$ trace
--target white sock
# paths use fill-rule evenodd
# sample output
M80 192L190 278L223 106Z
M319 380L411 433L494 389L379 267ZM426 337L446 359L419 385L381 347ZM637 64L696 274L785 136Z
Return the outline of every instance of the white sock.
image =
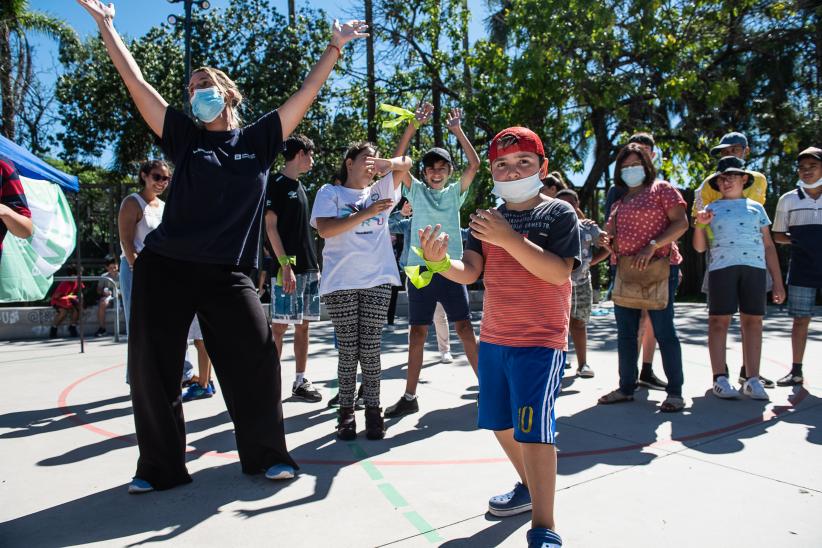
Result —
M295 376L295 385L298 386L301 384L304 378L304 373L299 373L298 371Z
M404 395L404 398L409 401L411 401L415 400L417 396L414 394L410 394L406 392Z

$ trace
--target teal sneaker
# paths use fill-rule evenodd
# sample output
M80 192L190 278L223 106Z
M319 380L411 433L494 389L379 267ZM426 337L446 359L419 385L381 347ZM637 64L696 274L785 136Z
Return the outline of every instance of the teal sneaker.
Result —
M267 479L274 480L281 480L294 479L296 472L292 466L286 464L275 464L267 469L265 476Z

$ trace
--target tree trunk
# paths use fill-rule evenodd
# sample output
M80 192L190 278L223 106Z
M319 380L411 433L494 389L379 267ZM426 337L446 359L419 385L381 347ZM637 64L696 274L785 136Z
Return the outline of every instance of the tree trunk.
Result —
M296 13L295 0L288 0L288 4L289 22L290 26L296 27Z
M376 117L376 93L374 51L373 9L373 4L372 0L365 0L365 18L369 31L369 35L366 40L367 58L367 137L369 141L376 142L377 138Z
M16 112L13 97L14 93L11 74L12 70L10 31L5 25L0 30L0 97L2 101L2 126L0 130L4 136L12 140L15 138L15 122Z
M603 173L608 169L611 159L611 143L608 137L606 121L606 112L602 109L593 109L591 113L591 122L594 130L595 142L595 158L594 163L591 168L579 193L579 199L580 203L586 203L594 191L599 180L603 177Z
M466 103L471 104L473 99L473 85L471 72L468 61L470 54L469 27L470 15L468 0L462 0L462 36L463 70L463 75L465 90L465 99ZM465 123L464 128L467 136L473 144L475 137L474 124L470 123Z
M436 58L436 54L439 50L440 33L438 25L432 39L431 49L432 55L435 56L431 68L432 106L433 104L432 124L434 143L436 147L443 147L444 145L442 122L442 94L440 86L440 69L439 62Z

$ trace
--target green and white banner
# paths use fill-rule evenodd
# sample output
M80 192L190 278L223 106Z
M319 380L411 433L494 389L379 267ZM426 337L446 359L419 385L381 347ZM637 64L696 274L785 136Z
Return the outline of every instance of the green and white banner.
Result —
M66 261L74 251L76 238L76 226L66 197L61 187L46 180L36 180L21 176L20 180L25 192L34 227L33 237L26 239L20 239L8 232L3 242L2 260L0 260L0 302L34 301L43 299L52 284L52 276Z

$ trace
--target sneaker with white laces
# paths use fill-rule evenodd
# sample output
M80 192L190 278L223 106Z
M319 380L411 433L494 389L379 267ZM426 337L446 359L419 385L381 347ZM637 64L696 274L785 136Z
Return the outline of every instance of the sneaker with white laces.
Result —
M441 358L440 362L443 363L449 364L453 362L453 357L450 352L442 352L441 354Z
M775 382L778 386L783 387L799 385L803 384L804 380L800 371L799 373L792 371L786 375Z
M489 500L489 513L495 516L502 517L512 516L532 510L532 503L530 493L527 487L520 482L517 482L513 490L504 494L491 497Z
M760 377L751 377L742 385L742 393L749 398L757 400L769 400L769 397L759 378Z
M740 392L731 385L727 376L720 376L713 382L713 394L719 398L724 399L738 399L740 396Z

